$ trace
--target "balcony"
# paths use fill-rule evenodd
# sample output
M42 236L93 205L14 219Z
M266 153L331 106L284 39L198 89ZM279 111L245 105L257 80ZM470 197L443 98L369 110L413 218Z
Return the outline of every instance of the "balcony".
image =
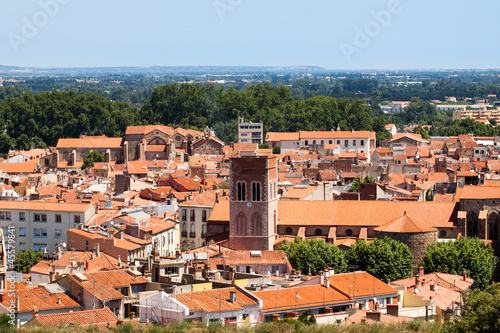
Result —
M202 233L201 236L201 238L206 238L207 236L207 234L206 233Z
M187 237L187 231L182 231L181 233L181 237Z
M194 232L190 232L189 235L190 238L196 238L196 233Z

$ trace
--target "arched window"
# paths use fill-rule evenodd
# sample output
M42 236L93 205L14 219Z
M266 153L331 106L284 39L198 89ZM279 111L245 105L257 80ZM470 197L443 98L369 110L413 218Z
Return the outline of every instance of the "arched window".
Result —
M237 236L245 236L246 234L246 218L244 214L243 213L239 213L237 217L236 233Z
M488 217L488 240L498 240L498 232L499 216L496 212L492 212Z
M478 233L478 216L475 212L471 211L467 213L467 231L466 229L467 235L465 236L472 237L477 237Z
M439 238L446 238L447 236L447 231L445 230L440 230L439 234Z
M246 183L244 182L237 182L237 201L246 201Z
M349 237L353 235L353 230L351 229L347 229L346 231L346 235Z
M261 201L261 197L260 184L259 182L252 182L252 201Z
M255 236L260 236L262 233L262 223L260 215L257 213L255 213L252 218L252 235Z
M287 227L285 230L285 234L288 235L292 235L293 231L291 227Z
M317 236L321 236L322 234L322 230L320 228L316 228L315 231L315 235Z
M155 138L151 140L148 144L151 145L166 145L165 141L163 139L157 138Z

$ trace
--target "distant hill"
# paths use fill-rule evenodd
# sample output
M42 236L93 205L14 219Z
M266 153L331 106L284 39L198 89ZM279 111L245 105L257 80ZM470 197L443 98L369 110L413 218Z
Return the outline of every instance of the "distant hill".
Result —
M73 74L123 74L127 73L142 74L196 74L205 73L209 74L230 73L257 73L261 72L292 73L317 72L326 71L325 68L317 66L287 66L283 67L277 66L189 66L157 66L143 67L139 66L123 67L96 67L52 68L19 67L11 66L4 66L0 65L0 74L7 75L19 74L44 75Z

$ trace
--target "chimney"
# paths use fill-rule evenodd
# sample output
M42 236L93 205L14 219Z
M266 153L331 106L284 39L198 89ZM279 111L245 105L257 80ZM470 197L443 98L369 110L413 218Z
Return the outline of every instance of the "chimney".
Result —
M37 306L33 306L33 311L32 309L33 316L32 314L33 318L34 318L38 316L38 310Z
M399 317L399 308L398 304L388 304L387 307L387 314L395 317Z
M364 304L365 303L361 302L358 304L358 308L359 310L363 310L364 306Z
M130 312L129 315L129 316L132 321L135 317L135 312Z
M220 199L220 192L217 190L215 193L215 198L216 196L215 202L218 203L219 203Z
M62 304L61 303L61 297L58 297L57 302L58 305Z
M49 274L49 282L52 283L54 281L55 273L54 271L50 271Z
M18 295L16 298L16 310L18 310L19 312L20 308L20 299Z
M419 273L420 277L423 277L424 275L424 268L422 267L419 268Z
M379 302L377 302L379 301L375 302L374 307L374 308L377 312L379 309Z
M322 273L320 276L320 283L323 287L325 283L324 282L324 276Z
M366 318L371 319L375 321L380 322L381 320L381 312L379 311L369 311L371 312L366 312Z
M3 302L3 293L0 293L0 303Z
M85 261L85 271L89 271L89 267L90 265L89 261Z
M328 275L325 280L326 280L325 282L325 286L328 290L330 287L330 278Z
M96 245L96 255L99 256L100 254L100 245L98 242Z
M234 291L230 291L230 296L229 300L231 303L235 303L236 301L236 292Z
M463 281L466 281L467 277L467 273L464 269L463 274Z
M117 258L118 263L118 267L121 267L121 263L122 264L120 255L118 255L118 260Z
M453 281L454 279L454 284L453 284L455 288L456 284L456 279L454 277Z

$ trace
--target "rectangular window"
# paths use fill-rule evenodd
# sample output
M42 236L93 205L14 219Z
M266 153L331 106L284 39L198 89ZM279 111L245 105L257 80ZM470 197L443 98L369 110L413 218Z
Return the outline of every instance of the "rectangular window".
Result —
M41 219L41 214L37 213L35 213L34 216L34 220L35 222L39 222Z
M207 220L207 214L206 210L202 210L202 222L206 222Z
M62 218L61 214L56 214L55 217L55 221L56 223L60 223L62 222Z
M260 183L258 183L254 182L253 184L252 182L252 200L255 201L261 201L260 198Z
M0 211L0 220L5 220L6 219L5 214L5 212L4 211Z
M340 145L340 140L337 140L337 144Z
M237 185L237 197L238 201L246 201L246 187L245 182L238 182Z
M353 140L353 146L356 146L356 140Z
M192 210L190 210L190 221L195 221L195 212L192 208Z
M19 220L21 221L25 221L25 212L19 212Z
M26 250L26 243L22 242L20 242L19 245L19 249L22 250Z
M11 220L11 212L7 211L6 212L2 211L0 211L0 220Z
M34 246L34 250L37 252L44 251L45 248L47 248L47 244L35 243Z
M55 229L55 236L56 240L58 237L59 239L62 238L62 233L60 229Z
M182 214L181 221L186 221L187 219L187 211L186 209L182 209Z
M360 146L364 146L364 140L361 140L360 144L362 145Z
M42 237L41 236L41 229L37 228L34 229L33 237L38 238Z
M332 144L332 140L329 140L329 144Z
M19 228L19 236L21 237L25 237L26 235L26 229L24 227L20 227L22 228Z
M345 140L344 145L347 146L348 146L348 140Z
M305 140L305 144L307 147L308 144L308 140Z
M80 223L81 221L80 216L79 215L75 215L74 218L74 222L76 223Z
M41 222L47 222L47 214L41 214Z

